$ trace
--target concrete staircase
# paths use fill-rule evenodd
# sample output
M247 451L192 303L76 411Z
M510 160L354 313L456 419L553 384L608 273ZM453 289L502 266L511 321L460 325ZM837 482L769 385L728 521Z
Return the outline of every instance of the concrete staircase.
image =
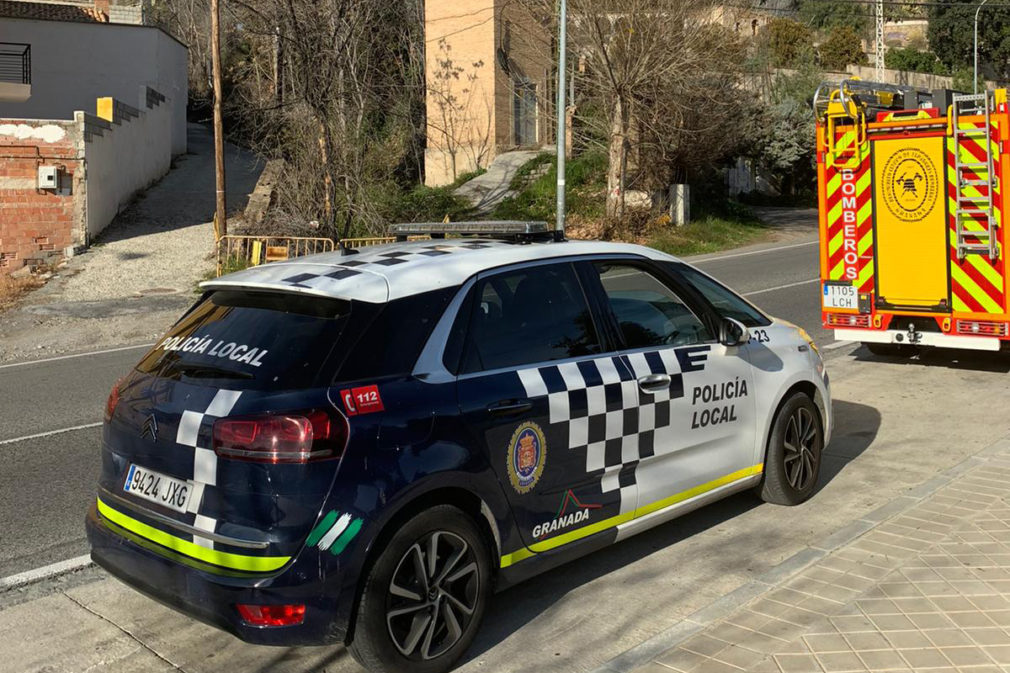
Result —
M543 152L539 150L519 150L499 154L492 162L485 173L465 183L455 190L455 194L471 203L479 215L486 215L507 197L514 195L511 186L514 177L521 167Z

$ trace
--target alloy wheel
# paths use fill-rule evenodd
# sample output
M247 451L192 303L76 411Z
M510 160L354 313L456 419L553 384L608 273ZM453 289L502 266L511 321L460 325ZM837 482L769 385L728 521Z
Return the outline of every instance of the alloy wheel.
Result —
M817 472L816 468L819 458L816 452L817 428L812 414L808 409L800 407L790 416L785 430L784 443L785 453L783 461L787 480L790 486L797 491L802 491L809 487L812 480L816 478Z
M401 654L411 659L430 660L445 654L459 641L469 625L476 610L480 584L479 569L473 550L462 537L447 531L437 531L431 533L411 546L399 561L389 586L386 613L386 621L391 639Z

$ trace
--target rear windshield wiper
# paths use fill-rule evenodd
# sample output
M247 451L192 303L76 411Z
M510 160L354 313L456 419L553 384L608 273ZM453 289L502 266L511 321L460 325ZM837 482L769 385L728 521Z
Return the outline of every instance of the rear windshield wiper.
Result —
M213 365L203 364L179 360L168 365L158 374L161 375L166 375L174 373L178 373L194 378L221 378L244 379L253 379L254 375L252 373L228 369Z

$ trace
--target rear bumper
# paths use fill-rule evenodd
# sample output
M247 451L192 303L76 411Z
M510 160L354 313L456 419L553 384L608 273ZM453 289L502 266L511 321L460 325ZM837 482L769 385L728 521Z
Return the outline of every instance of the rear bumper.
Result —
M993 337L962 336L930 332L918 332L917 336L919 340L915 345L958 349L964 349L986 351L1000 351L1000 339ZM840 341L848 341L904 345L909 345L908 332L898 330L835 329L835 338Z
M284 646L333 644L345 641L347 624L336 621L336 582L329 582L318 574L303 574L293 566L276 575L225 573L220 574L187 566L178 560L169 557L170 551L157 552L128 538L103 518L94 503L87 514L86 529L93 560L120 580L148 596L186 615L231 633L244 641L256 644ZM250 626L239 617L235 606L240 603L264 605L269 604L306 604L305 620L299 625L266 628Z

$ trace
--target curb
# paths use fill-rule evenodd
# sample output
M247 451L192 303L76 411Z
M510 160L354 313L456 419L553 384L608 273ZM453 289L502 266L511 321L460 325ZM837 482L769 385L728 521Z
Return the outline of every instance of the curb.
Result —
M76 557L0 579L0 593L32 584L78 570L92 565L90 554Z
M626 650L589 673L627 673L646 664L660 654L677 646L688 638L725 617L742 605L774 588L780 583L794 576L832 552L852 542L888 520L906 511L972 468L985 463L991 456L1010 451L1010 436L998 440L936 476L839 529L818 542L804 548L785 560L647 640Z

